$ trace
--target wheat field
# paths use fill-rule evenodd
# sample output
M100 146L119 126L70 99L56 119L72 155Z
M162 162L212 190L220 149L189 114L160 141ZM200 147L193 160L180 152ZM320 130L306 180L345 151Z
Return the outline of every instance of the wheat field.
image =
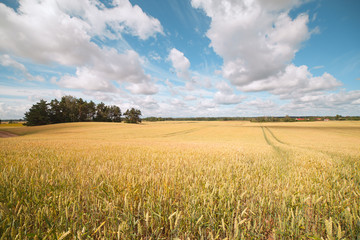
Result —
M4 127L0 129L18 134L18 137L0 139L0 229L1 239L360 239L360 122L256 123L230 122L147 122L140 124L108 123L73 123L31 127Z

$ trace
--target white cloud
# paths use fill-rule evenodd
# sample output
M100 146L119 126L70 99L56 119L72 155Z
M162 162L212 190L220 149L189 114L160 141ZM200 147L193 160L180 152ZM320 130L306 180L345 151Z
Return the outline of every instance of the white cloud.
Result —
M189 70L190 66L190 61L186 58L182 52L174 48L172 48L169 54L168 58L171 62L173 67L175 68L177 76L180 78L187 80L190 80L191 78Z
M257 98L257 99L249 101L245 103L243 104L245 104L252 107L256 107L258 109L264 109L271 110L278 106L271 100L269 99L263 99Z
M100 91L109 92L114 91L117 89L116 88L112 83L105 79L103 79L99 77L99 73L93 70L86 67L79 67L81 68L77 68L76 75L77 76L70 75L66 75L61 78L57 83L64 88L81 89L92 91Z
M360 104L360 92L359 90L356 90L352 91L341 91L337 93L326 94L322 94L311 96L305 96L298 99L293 103L307 103L312 105L313 106L319 106L332 108L333 107L347 105L355 105Z
M193 101L197 99L195 96L191 95L188 95L183 98L185 101Z
M159 20L145 14L139 6L132 6L128 0L116 0L112 2L112 8L107 8L99 1L80 0L76 1L68 0L57 1L59 8L64 12L72 16L75 16L85 20L91 27L91 33L95 35L103 35L109 37L120 37L122 32L127 32L144 40L158 33L163 34L163 30ZM108 27L110 27L112 31L109 31Z
M0 115L2 120L7 119L20 119L24 117L24 113L28 110L31 105L27 103L23 104L25 103L21 100L16 100L12 99L12 101L8 102L6 102L6 99L4 99L0 98Z
M320 76L313 76L307 66L296 66L291 63L302 43L308 39L314 33L318 32L317 27L312 31L308 30L309 17L305 12L292 19L289 15L290 10L307 1L297 0L277 0L273 1L261 0L238 1L232 0L217 1L213 0L192 0L193 7L203 9L211 19L211 24L206 36L211 40L210 45L218 55L222 57L224 61L221 72L222 76L227 79L241 91L250 92L267 91L278 96L282 99L292 99L296 101L303 97L311 98L315 96L323 95L326 91L334 90L343 84L326 72ZM241 97L234 95L232 91L224 89L220 90L214 95L216 102L224 104L241 103ZM317 66L312 69L318 69L324 66Z
M175 98L176 99L171 99L170 103L172 103L170 104L178 109L181 108L185 108L187 106L185 102L179 99Z
M311 95L300 97L292 100L290 103L284 104L280 107L281 112L286 112L291 115L312 115L316 116L325 115L333 115L337 114L346 115L356 115L360 110L360 90L348 91L341 90L341 91L333 93L328 94L322 93L314 93Z
M211 26L207 33L208 38L211 40L211 47L223 58L224 62L222 69L222 75L231 81L231 83L237 86L244 86L260 80L277 77L280 73L285 71L303 42L309 38L311 34L307 25L309 21L308 15L304 13L299 15L293 20L289 15L290 9L302 3L304 1L288 0L269 1L261 0L239 1L226 0L221 2L213 0L208 1L202 0L192 0L192 5L197 8L202 8L211 19Z
M0 63L3 67L4 66L12 67L19 70L23 72L25 72L27 71L26 67L22 64L16 61L9 56L10 55L5 54L0 56Z
M341 82L337 81L331 74L325 73L321 76L315 77L309 72L307 66L303 65L297 68L294 64L289 64L286 68L284 72L279 72L277 75L268 77L267 79L260 80L252 82L244 86L238 87L240 91L241 90L246 92L263 91L268 91L274 94L279 95L283 98L293 98L314 92L329 90L332 90L342 85Z
M151 86L151 80L150 76L146 75L142 69L140 59L137 53L131 50L130 50L123 54L119 54L115 51L110 49L111 50L104 51L104 59L91 68L87 67L77 67L76 76L71 76L67 75L61 78L58 83L62 87L97 91L112 92L117 91L116 87L110 82L115 81L119 83L128 82L135 86L133 93L141 93L146 91L150 91L154 92L154 88L152 87L148 89L140 89L139 87L143 86L145 88Z
M42 77L40 76L35 76L29 73L26 67L22 64L18 62L5 53L4 55L0 55L0 65L13 68L21 72L22 74L26 79L26 80L42 82L46 80Z
M233 104L237 104L241 102L245 97L234 94L230 94L230 95L222 93L223 92L216 92L214 96L214 99L217 103L227 105Z
M76 67L76 76L63 76L58 82L60 86L71 88L90 90L113 91L114 87L110 81L125 82L137 84L149 84L150 78L145 74L141 65L142 61L137 53L131 50L120 54L115 49L97 46L91 39L95 36L102 38L114 38L121 39L123 33L129 33L142 39L146 39L159 33L163 33L162 26L158 20L145 14L138 6L132 6L128 0L118 0L112 2L113 8L107 8L98 0L81 0L77 1L67 0L58 1L54 0L41 1L33 0L19 0L20 5L16 12L12 9L0 3L0 36L0 51L27 58L42 64L57 63L63 65ZM133 92L142 92L140 89Z
M179 88L175 87L173 83L168 79L165 80L165 85L166 85L168 90L169 90L172 95L176 95L180 94Z
M61 11L55 1L36 1L29 0L25 1L20 1L20 6L17 12L1 3L0 6L0 16L4 20L0 22L0 32L2 37L0 40L0 50L6 52L11 52L18 56L28 58L41 63L48 63L55 62L60 64L69 66L87 63L91 58L98 57L101 53L101 49L95 44L90 42L90 35L86 32L90 30L90 25L78 18L73 18Z
M147 96L143 98L138 98L134 99L134 103L140 107L140 108L146 110L144 111L158 109L159 107L159 105L156 99L155 99L151 96Z
M234 104L238 104L246 97L234 94L233 89L224 81L221 82L219 82L216 86L219 91L216 92L214 96L215 103L227 105Z
M163 60L162 59L158 53L154 51L152 51L149 53L149 57L154 60L159 62L159 61Z
M150 95L155 94L159 91L159 89L154 83L146 81L139 83L134 83L126 87L131 93L136 94Z
M202 109L206 108L204 109L212 109L216 107L216 103L211 99L203 99L201 100L200 100L198 104L198 108Z

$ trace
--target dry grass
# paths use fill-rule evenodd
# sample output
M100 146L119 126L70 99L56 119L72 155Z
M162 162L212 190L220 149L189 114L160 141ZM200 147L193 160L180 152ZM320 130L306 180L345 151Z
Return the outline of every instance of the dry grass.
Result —
M106 123L78 123L6 129L22 136L15 138L0 139L0 232L4 239L166 239L176 238L185 239L307 239L355 239L360 236L360 125L356 122L255 124L246 122L157 122L138 125Z

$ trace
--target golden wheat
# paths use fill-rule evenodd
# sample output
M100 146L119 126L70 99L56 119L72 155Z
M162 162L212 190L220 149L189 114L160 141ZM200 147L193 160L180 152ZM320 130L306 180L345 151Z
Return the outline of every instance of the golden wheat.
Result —
M360 126L359 122L273 123L261 124L245 122L156 122L137 125L106 123L76 123L5 129L21 136L13 138L0 139L0 231L3 239L175 239L290 239L322 238L335 239L355 239L360 236Z

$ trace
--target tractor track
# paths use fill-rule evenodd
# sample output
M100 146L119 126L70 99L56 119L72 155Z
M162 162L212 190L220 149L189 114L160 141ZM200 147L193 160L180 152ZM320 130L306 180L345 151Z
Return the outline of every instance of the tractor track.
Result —
M17 137L18 135L8 132L4 131L0 131L0 138L6 138Z
M351 158L351 156L349 156L342 154L323 151L309 147L303 147L290 144L285 142L281 140L271 131L269 127L263 126L261 126L263 133L265 141L283 158L286 158L288 154L289 150L296 151L310 151L317 154L322 154L329 158L333 160L337 159L342 159Z

